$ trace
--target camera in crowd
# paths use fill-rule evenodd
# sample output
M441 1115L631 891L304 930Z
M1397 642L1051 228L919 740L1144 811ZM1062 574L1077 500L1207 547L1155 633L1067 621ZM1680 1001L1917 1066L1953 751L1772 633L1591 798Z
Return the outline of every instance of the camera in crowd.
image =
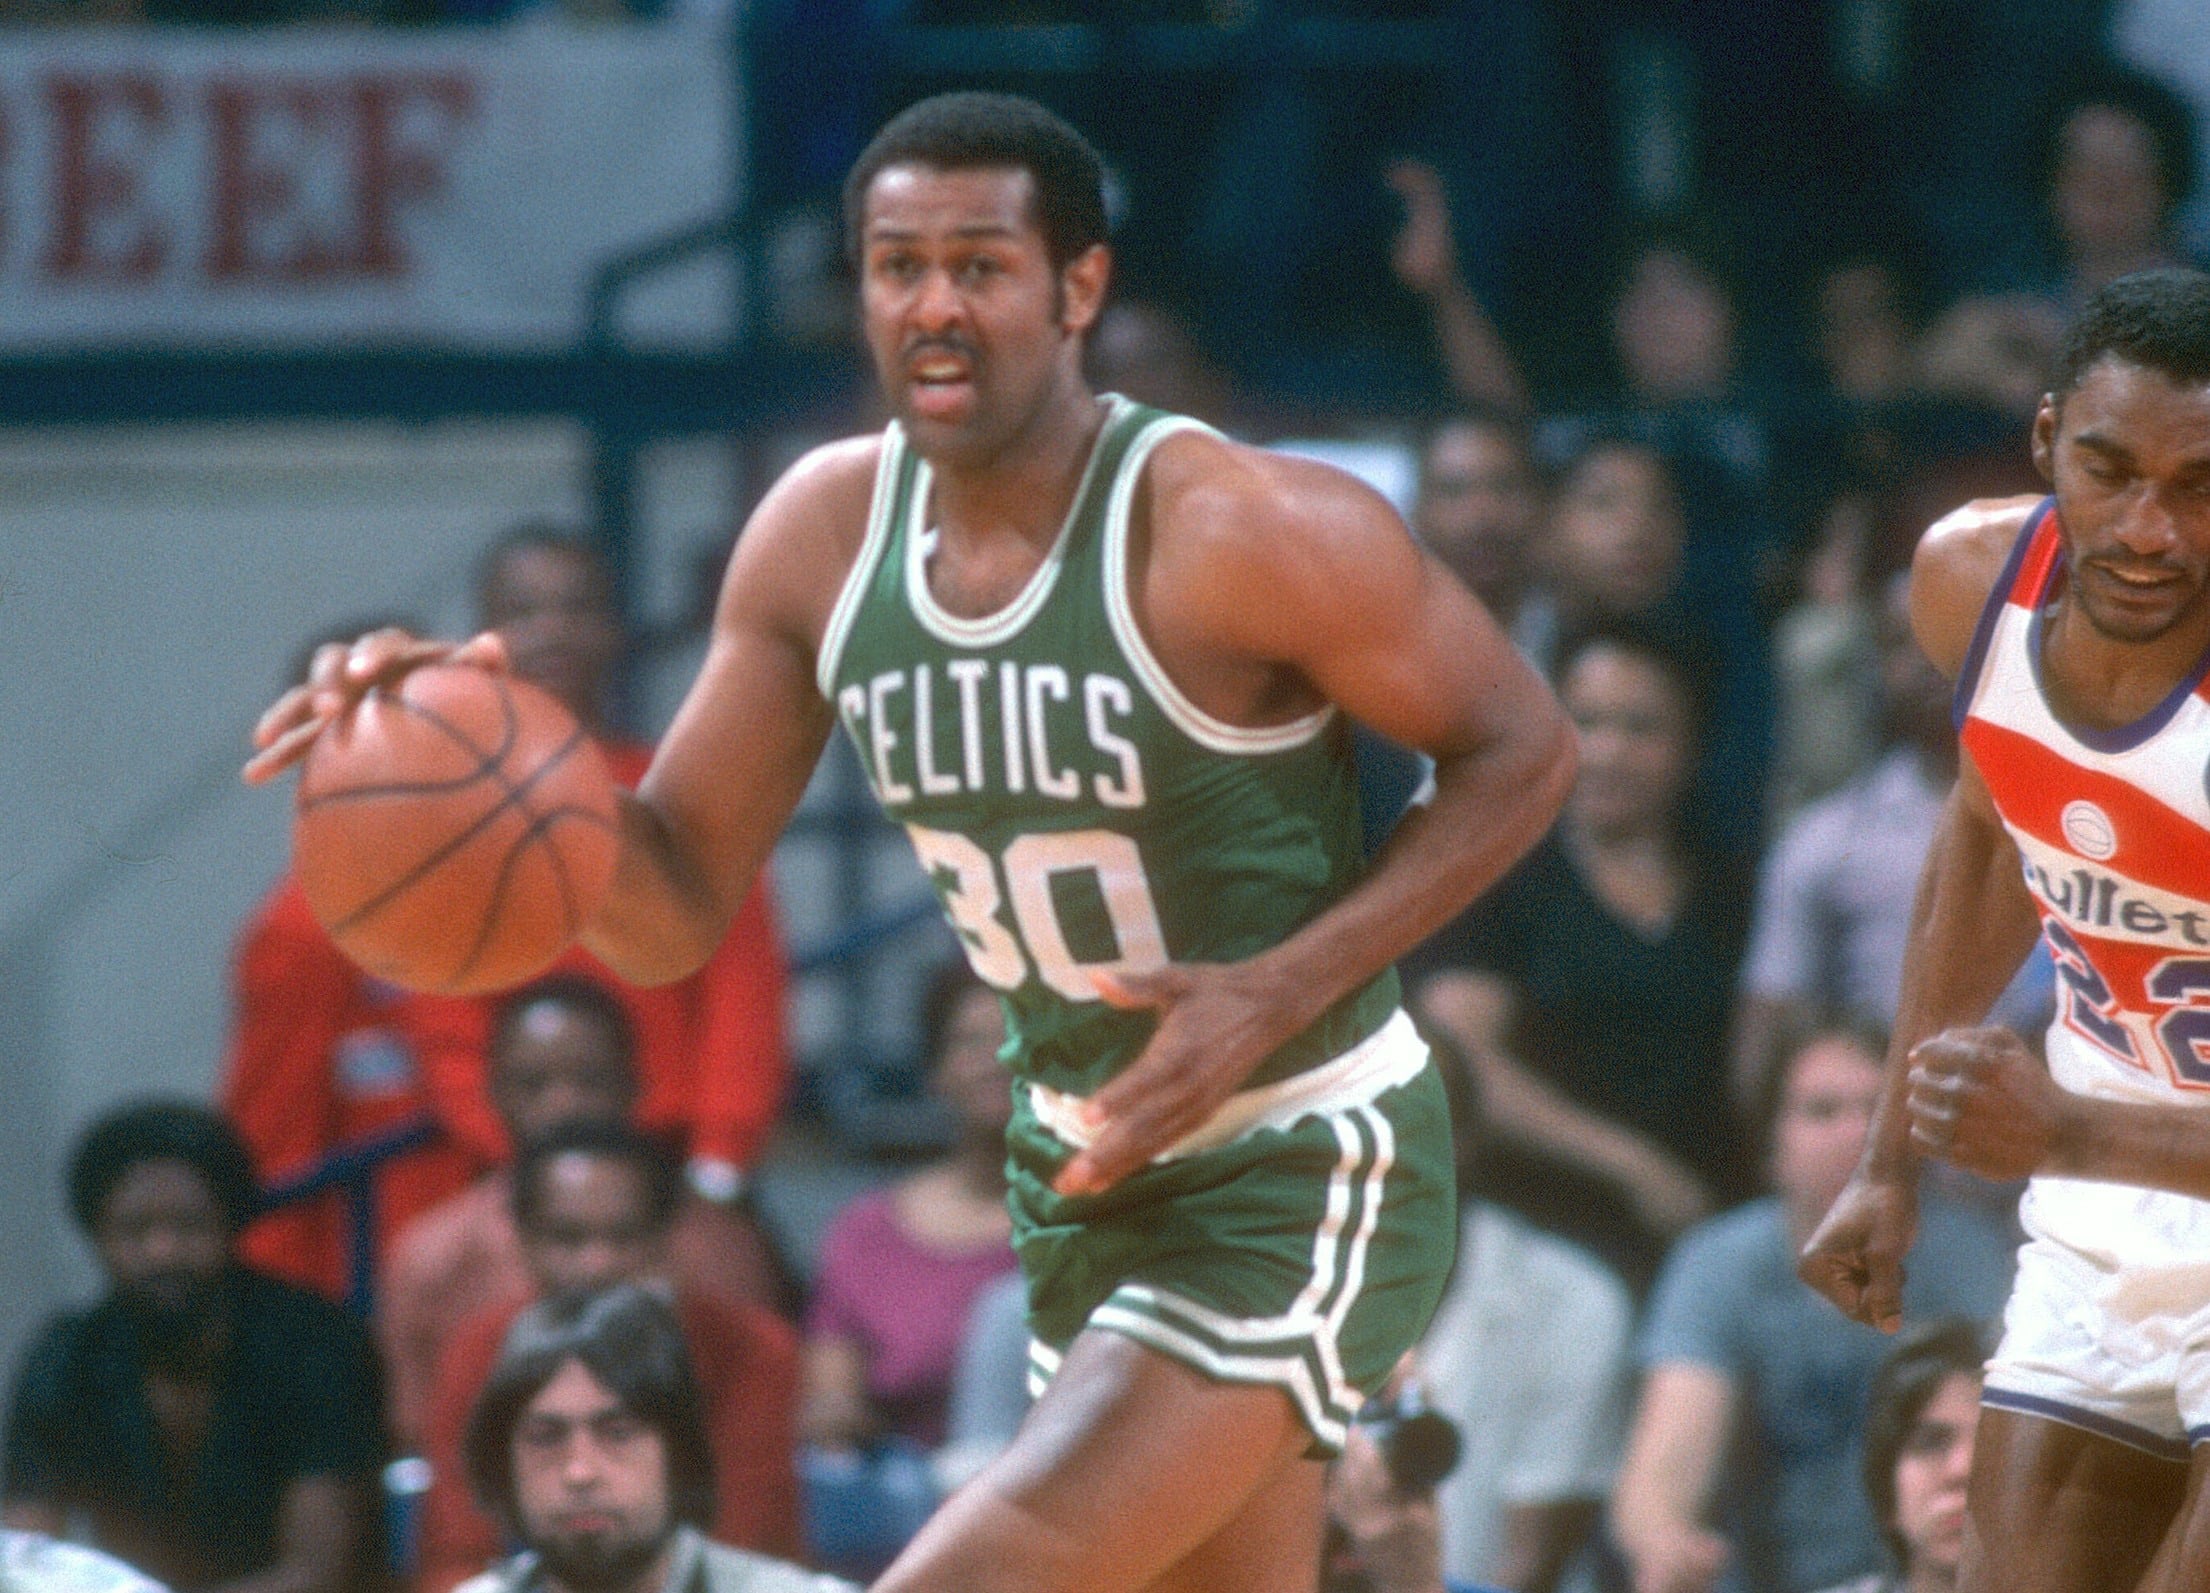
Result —
M1370 1401L1357 1418L1357 1424L1372 1439L1396 1488L1420 1493L1434 1488L1456 1468L1461 1455L1462 1441L1458 1426L1448 1417L1428 1407L1418 1388L1408 1387L1391 1399Z

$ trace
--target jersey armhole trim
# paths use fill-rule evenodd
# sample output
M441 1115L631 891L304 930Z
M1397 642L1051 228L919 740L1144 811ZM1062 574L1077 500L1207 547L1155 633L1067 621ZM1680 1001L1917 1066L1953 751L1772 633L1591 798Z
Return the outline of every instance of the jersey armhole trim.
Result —
M830 614L817 659L816 682L823 699L834 703L836 670L866 588L880 562L890 526L892 507L898 495L894 486L906 452L900 426L893 420L884 430L863 541Z
M2049 522L2054 500L2048 499L2038 506L2021 530L1983 606L1953 692L1951 708L1952 726L1961 731L1967 719L1999 618L2011 600L2022 567L2041 530Z
M1148 694L1178 730L1205 749L1232 756L1286 752L1310 743L1330 723L1336 710L1332 704L1280 725L1257 727L1236 726L1209 715L1188 698L1172 680L1144 640L1135 617L1128 587L1129 523L1134 494L1151 451L1171 436L1187 431L1211 433L1213 429L1188 417L1167 417L1154 422L1132 442L1118 472L1107 507L1101 563L1106 612L1111 631Z

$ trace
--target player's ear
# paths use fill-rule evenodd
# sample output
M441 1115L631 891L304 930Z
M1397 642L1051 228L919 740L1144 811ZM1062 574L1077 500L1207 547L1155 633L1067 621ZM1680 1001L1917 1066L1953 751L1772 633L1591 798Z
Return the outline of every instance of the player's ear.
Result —
M1102 243L1091 246L1067 264L1061 271L1060 319L1063 331L1076 337L1086 333L1094 326L1101 312L1110 278L1111 258L1107 247Z
M2054 484L2054 460L2059 414L2059 401L2054 393L2042 396L2033 424L2031 435L2031 455L2036 469L2045 481Z

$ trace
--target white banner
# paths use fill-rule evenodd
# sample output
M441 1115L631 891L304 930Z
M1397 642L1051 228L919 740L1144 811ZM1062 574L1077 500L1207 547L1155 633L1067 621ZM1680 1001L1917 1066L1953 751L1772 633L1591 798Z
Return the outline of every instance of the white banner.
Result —
M429 32L21 32L0 35L0 353L120 348L399 346L513 351L564 347L580 329L587 283L607 257L723 211L734 200L739 146L727 36L701 24L570 29L538 26ZM651 317L659 341L726 311L694 272L690 292L659 293Z

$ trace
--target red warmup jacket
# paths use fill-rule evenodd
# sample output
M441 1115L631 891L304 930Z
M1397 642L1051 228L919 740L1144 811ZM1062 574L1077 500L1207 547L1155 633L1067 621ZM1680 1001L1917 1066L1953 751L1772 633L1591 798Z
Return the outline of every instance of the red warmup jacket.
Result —
M222 1107L243 1138L264 1182L306 1171L337 1147L392 1129L430 1111L422 1059L465 1043L465 1035L431 1031L436 1017L406 992L362 974L322 931L294 880L287 876L261 904L240 935L233 963L233 1032L221 1086ZM243 1256L252 1265L335 1298L345 1292L345 1208L334 1192L272 1214L244 1235ZM374 1182L379 1255L402 1228L467 1185L488 1166L484 1157L449 1138L385 1163Z
M378 1255L402 1225L512 1154L488 1091L486 1051L496 1000L441 997L399 991L360 974L324 935L288 877L248 925L236 958L235 1021L221 1097L265 1181L299 1172L343 1143L428 1110L443 1130L445 1143L388 1165L378 1185ZM676 1137L691 1156L748 1166L773 1125L789 1073L783 1020L789 972L765 876L745 899L722 945L696 975L657 989L628 985L587 951L569 951L549 971L580 973L603 982L622 1000L636 1030L640 1123ZM343 1290L343 1214L337 1199L329 1198L259 1222L244 1239L247 1259L280 1275L335 1294ZM604 747L616 778L633 787L651 760L648 746L616 741Z

